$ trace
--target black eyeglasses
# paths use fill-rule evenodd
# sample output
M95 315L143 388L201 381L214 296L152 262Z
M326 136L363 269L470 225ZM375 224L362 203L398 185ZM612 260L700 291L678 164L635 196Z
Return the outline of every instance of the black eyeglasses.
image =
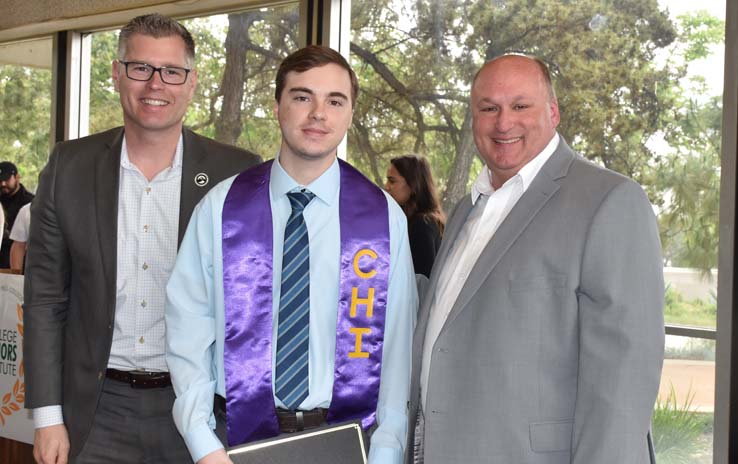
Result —
M157 67L145 63L128 61L117 61L125 66L127 77L133 80L140 81L149 81L153 76L154 72L159 72L162 81L167 84L174 85L181 85L185 83L191 70L186 68L169 66Z

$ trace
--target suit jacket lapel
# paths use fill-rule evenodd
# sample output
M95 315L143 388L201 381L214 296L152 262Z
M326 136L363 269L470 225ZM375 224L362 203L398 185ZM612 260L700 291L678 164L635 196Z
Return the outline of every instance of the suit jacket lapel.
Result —
M206 155L206 151L194 133L188 129L183 129L183 157L178 230L178 247L180 245L187 228L190 217L195 207L202 195L198 195L198 190L205 186L197 184L198 180L201 182L206 178L209 183L209 179L206 167L204 163ZM201 177L202 173L207 177Z
M94 196L98 240L103 271L107 290L115 294L117 269L116 265L117 251L117 221L121 147L124 133L122 128L105 144L104 152L95 157ZM110 304L109 310L112 319L114 315L114 304Z
M556 150L549 160L543 166L529 187L516 204L494 234L489 244L485 247L477 260L454 305L441 332L451 323L466 306L501 259L545 204L560 187L559 179L565 177L575 155L562 138Z

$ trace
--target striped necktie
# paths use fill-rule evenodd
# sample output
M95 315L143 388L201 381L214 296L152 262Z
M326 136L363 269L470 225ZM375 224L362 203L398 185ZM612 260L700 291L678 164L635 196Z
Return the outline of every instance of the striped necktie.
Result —
M276 371L275 385L276 395L288 409L295 410L308 395L309 389L308 379L309 327L310 308L309 301L309 243L308 234L303 215L303 210L315 195L304 189L302 191L287 193L293 210L286 225L284 242L277 338Z

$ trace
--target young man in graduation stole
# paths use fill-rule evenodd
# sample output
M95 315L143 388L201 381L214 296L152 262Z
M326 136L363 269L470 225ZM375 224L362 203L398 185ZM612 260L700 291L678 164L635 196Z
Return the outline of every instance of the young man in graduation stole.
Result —
M327 47L310 46L293 53L283 61L276 76L275 111L283 137L278 157L221 183L198 205L184 239L167 290L167 359L177 397L173 411L175 421L196 463L231 463L223 448L322 425L360 419L365 430L373 429L369 458L370 463L402 463L406 442L411 340L417 297L404 214L393 200L351 166L336 158L337 147L349 128L358 90L357 78L343 56Z

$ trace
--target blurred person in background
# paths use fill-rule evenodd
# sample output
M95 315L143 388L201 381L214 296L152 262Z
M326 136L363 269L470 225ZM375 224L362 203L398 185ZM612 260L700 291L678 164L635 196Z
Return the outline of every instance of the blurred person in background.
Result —
M3 229L2 246L0 248L0 268L10 268L10 250L12 242L9 236L18 214L21 208L33 199L34 195L26 189L20 181L21 178L16 165L8 161L0 162L0 202L5 210L5 226Z
M9 237L12 242L10 249L10 269L19 272L23 273L24 262L27 249L26 244L28 240L30 221L30 202L22 207L17 216Z
M5 216L4 209L0 204L0 230L4 231L6 226L5 221Z
M416 155L406 155L399 157L393 158L388 169L385 189L402 208L408 218L408 233L415 273L429 277L437 252L440 246L445 223L445 219L434 183L428 161L424 158Z

